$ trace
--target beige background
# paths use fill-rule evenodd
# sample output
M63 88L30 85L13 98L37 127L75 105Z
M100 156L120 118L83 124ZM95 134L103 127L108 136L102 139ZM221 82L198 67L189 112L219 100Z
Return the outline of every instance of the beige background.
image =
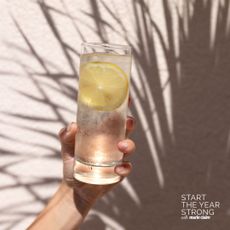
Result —
M70 122L75 120L77 87L80 45L81 41L92 41L129 44L133 47L133 61L131 94L134 102L130 113L137 118L137 128L133 136L137 146L136 154L132 158L134 169L128 179L100 201L91 212L82 228L83 230L96 229L116 230L125 229L188 230L192 229L227 230L230 223L230 166L229 162L230 152L230 17L230 8L228 0L204 1L160 0L156 1L118 0L107 1L103 0L52 0L46 1L24 0L0 0L0 154L0 229L23 230L29 225L56 189L61 178L62 172L59 143L57 139L57 131ZM181 202L180 197L182 193L206 193L209 201L221 201L221 207L209 221L184 221L180 219Z

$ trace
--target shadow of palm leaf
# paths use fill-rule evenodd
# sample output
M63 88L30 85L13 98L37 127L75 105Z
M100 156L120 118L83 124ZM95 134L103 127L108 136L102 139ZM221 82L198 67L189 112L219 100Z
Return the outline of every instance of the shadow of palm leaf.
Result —
M221 210L216 211L214 218L216 223L206 223L205 228L212 229L226 229L229 223L227 216L227 210L229 206L230 199L228 195L229 185L228 181L230 176L227 169L230 165L229 159L226 154L226 149L228 145L229 125L230 111L228 103L230 81L228 77L229 67L229 27L227 23L229 16L229 2L227 1L188 1L184 3L182 13L178 14L179 34L179 40L178 47L180 55L179 58L179 71L177 83L171 81L173 105L173 117L175 144L169 153L165 166L166 183L169 189L168 193L171 194L165 199L169 201L169 209L168 214L173 216L171 221L164 227L169 227L170 223L188 229L204 229L203 225L198 226L193 223L188 224L180 221L172 214L177 210L179 213L182 205L178 201L180 194L187 193L206 193L210 200L217 200L221 202L222 206ZM169 12L169 7L167 1L164 1L165 12ZM168 16L167 22L168 28L172 28L171 20ZM170 47L168 57L173 57L174 53L171 53L170 50L176 50ZM173 72L169 71L170 79L175 79ZM172 64L169 58L168 63ZM216 12L212 11L216 8Z
M63 0L63 10L56 9L41 0L37 3L52 32L59 44L67 61L72 73L65 73L58 66L55 73L51 72L48 66L55 66L51 60L45 60L40 56L15 18L13 19L18 30L28 47L30 51L27 55L36 59L43 71L39 72L31 69L24 63L19 63L37 87L44 99L39 99L23 92L17 92L31 99L50 106L56 117L52 120L39 117L7 113L8 116L16 116L22 119L49 122L58 122L66 126L65 116L59 111L63 110L73 113L67 106L53 102L43 87L47 86L47 91L51 89L61 93L75 102L75 86L66 84L63 79L77 79L77 74L72 55L79 56L79 52L64 40L56 25L54 15L68 18L74 26L81 39L85 41L84 32L77 27L81 17L92 18L94 26L81 21L101 42L110 42L108 31L113 30L113 25L107 21L105 11L117 24L114 33L133 48L134 63L136 76L132 81L131 92L134 101L132 111L138 122L138 127L133 137L139 146L134 157L135 169L126 181L98 203L82 229L105 229L109 227L113 229L194 229L193 223L185 223L180 221L180 193L206 193L211 199L221 201L222 207L215 215L217 225L206 223L207 229L225 229L229 221L226 217L230 202L228 193L229 189L229 155L226 151L229 144L230 105L229 100L230 81L228 75L230 71L230 37L229 14L229 0L217 1L216 5L211 1L196 0L184 2L182 7L176 7L168 0L162 0L162 12L165 22L165 28L160 28L154 20L154 14L146 1L132 1L130 5L134 18L135 40L129 34L124 21L114 9L113 4L105 1L95 1L89 0L90 12L79 9L79 17L72 16ZM34 184L26 185L17 182L17 186L24 186L36 199L41 201L41 197L32 189ZM165 62L166 70L162 69L162 65L159 61L159 48L162 52ZM41 81L42 78L47 78L58 84L55 87ZM35 132L42 132L48 136L54 137L53 133L31 129ZM20 47L12 46L13 49L24 52ZM53 152L58 158L58 151L50 148ZM196 225L196 230L204 227ZM173 30L176 24L179 31ZM210 21L215 15L217 20ZM49 183L45 180L37 183ZM218 9L215 14L214 8Z

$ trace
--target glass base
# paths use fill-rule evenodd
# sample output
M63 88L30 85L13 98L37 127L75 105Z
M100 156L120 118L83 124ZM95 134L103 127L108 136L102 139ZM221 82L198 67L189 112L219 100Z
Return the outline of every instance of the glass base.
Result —
M79 181L84 182L90 184L101 185L112 184L117 182L121 179L120 176L113 172L116 165L114 164L110 166L111 165L94 165L77 160L75 161L74 172L74 178L78 180Z

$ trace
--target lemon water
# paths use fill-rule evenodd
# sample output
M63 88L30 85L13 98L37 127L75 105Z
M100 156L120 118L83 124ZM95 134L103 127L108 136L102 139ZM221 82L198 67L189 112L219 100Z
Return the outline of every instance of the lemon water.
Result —
M121 162L124 154L120 152L117 147L118 142L125 138L125 129L129 91L129 81L131 60L131 56L127 55L121 55L104 53L82 54L81 56L79 89L78 98L78 108L77 117L78 131L76 136L74 176L77 180L92 184L109 184L117 182L121 179L114 171L115 166Z

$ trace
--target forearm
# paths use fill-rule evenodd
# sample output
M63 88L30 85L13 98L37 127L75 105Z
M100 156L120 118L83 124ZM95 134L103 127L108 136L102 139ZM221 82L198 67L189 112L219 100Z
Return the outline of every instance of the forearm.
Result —
M76 195L74 199L73 189L69 187L63 181L58 190L52 198L46 207L39 215L34 222L27 230L35 230L48 229L53 230L53 229L57 230L61 230L65 229L66 230L75 229L79 227L84 218L87 214L91 206L87 204L82 204L82 200L76 201ZM77 206L79 202L79 208Z

